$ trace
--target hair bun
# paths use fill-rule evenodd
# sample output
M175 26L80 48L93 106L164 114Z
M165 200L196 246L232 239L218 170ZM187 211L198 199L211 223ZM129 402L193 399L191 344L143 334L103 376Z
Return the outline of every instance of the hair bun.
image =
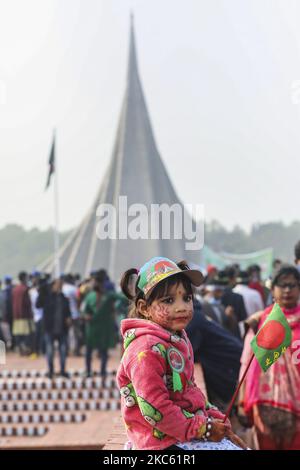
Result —
M131 268L124 273L121 280L120 285L121 289L124 294L129 300L133 300L135 297L136 283L134 287L134 292L131 292L129 288L129 283L133 275L139 276L139 271L135 268Z

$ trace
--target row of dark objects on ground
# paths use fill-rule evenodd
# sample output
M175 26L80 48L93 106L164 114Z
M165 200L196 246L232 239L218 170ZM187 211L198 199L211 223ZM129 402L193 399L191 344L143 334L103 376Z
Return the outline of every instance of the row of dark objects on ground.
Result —
M94 380L90 379L65 380L56 379L48 380L38 379L34 381L30 380L18 379L0 379L0 394L2 390L14 391L17 390L19 391L26 390L32 391L33 390L68 390L75 389L79 390L84 389L107 389L116 388L116 382L113 378L109 378L101 379L99 378Z
M38 378L47 377L47 371L43 370L22 370L22 371L14 369L11 370L5 369L0 372L0 379L13 378ZM70 378L75 377L83 377L84 373L84 369L76 370L71 369L68 372ZM107 377L116 375L116 371L112 371L107 373ZM100 376L95 370L90 374L94 377Z
M45 426L35 426L19 427L15 427L9 426L5 428L0 428L0 437L42 437L48 432L49 428Z
M20 423L27 424L52 423L80 423L86 420L86 415L78 413L56 414L50 414L42 414L20 415L16 414L12 415L3 414L0 418L0 424L18 424Z
M0 437L42 437L49 431L48 424L69 423L79 424L87 419L85 412L120 410L120 396L115 379L116 371L109 372L106 377L101 377L94 371L89 378L83 376L84 370L70 370L69 378L56 377L51 379L47 378L47 373L43 370L17 370L1 370L0 375Z
M0 402L9 400L16 401L39 400L79 400L100 399L119 398L119 392L116 390L111 390L103 389L105 390L81 391L77 391L65 392L67 391L59 392L18 392L0 392Z
M120 410L120 400L104 400L98 401L92 400L88 402L77 402L73 401L56 403L52 402L46 403L41 402L37 403L6 403L0 404L0 412L20 412L47 411L45 412L54 411L93 411L98 410L102 411L115 410Z

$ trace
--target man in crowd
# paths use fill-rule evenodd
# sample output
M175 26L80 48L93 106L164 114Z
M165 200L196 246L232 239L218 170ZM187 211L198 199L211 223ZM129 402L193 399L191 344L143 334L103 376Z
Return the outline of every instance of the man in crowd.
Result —
M13 348L14 346L14 338L12 335L13 316L12 303L12 289L13 291L12 277L8 275L6 275L4 279L4 286L3 290L5 306L5 322L7 326L8 343L10 343L6 346L9 348Z
M228 306L224 307L221 300L224 292L224 287L222 282L219 277L215 277L209 280L206 284L206 292L203 300L202 307L204 315L220 325L225 328L234 335L238 327L237 321L233 310L232 306Z
M80 349L82 345L83 338L82 323L81 321L78 303L78 289L75 284L75 278L71 274L67 274L67 275L63 277L63 283L62 292L69 302L69 306L71 313L72 321L72 325L69 331L69 344L71 352L76 356L80 356Z
M233 292L233 288L235 287L236 283L236 270L234 266L228 266L226 269L219 272L219 276L225 285L221 301L225 308L230 307L232 308L235 317L238 325L234 332L233 331L234 335L241 339L241 335L239 326L247 318L247 314L243 298L239 293Z
M43 327L45 334L46 353L48 364L48 377L52 378L54 374L54 350L55 342L58 341L60 361L60 375L67 378L68 374L65 369L67 354L68 329L71 323L71 314L68 300L62 292L62 279L57 279L50 285L45 285L40 288L36 306L43 309Z
M43 350L43 331L42 327L43 309L41 308L37 308L36 304L38 296L38 288L41 281L41 277L40 272L34 271L31 278L32 282L32 286L29 291L31 303L34 319L35 328L34 347L34 354L38 355L42 354Z
M256 312L264 309L264 305L260 294L256 290L252 289L248 286L249 281L249 277L247 271L241 271L236 279L236 285L233 290L233 292L240 294L243 298L247 314L248 317Z
M32 351L32 341L34 330L34 324L30 298L29 295L29 291L27 283L28 277L26 272L22 271L18 275L19 284L13 288L12 295L13 328L12 332L16 339L16 345L20 354L23 355L29 355Z

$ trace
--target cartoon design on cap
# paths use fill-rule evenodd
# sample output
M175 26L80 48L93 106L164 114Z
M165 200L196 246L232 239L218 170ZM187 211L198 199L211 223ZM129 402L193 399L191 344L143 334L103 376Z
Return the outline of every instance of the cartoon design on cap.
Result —
M153 277L158 275L168 273L166 272L174 271L174 266L176 270L177 269L179 269L172 262L164 259L164 260L159 261L155 264L154 265L150 265L148 269L146 271L146 279L148 283Z
M148 286L145 286L145 292L149 291L156 283L164 278L168 273L173 272L178 272L179 268L175 264L170 261L164 260L158 262L147 270L146 278L148 282Z
M125 399L125 403L126 407L130 408L137 404L137 397L132 383L130 383L120 389L120 393L123 398Z
M130 329L129 331L128 329L124 335L124 342L123 340L124 349L126 349L132 341L136 338L135 333L136 330L134 329Z
M156 344L151 347L152 351L156 352L161 355L164 359L166 359L167 353L165 346L159 343Z
M154 265L154 272L157 274L163 274L174 270L174 263L170 262L172 261L163 260L158 262ZM177 266L176 267L177 269Z
M203 280L203 276L201 272L197 269L190 269L187 264L181 268L173 261L167 258L161 257L154 257L142 266L139 272L139 278L138 285L139 289L143 291L144 295L146 295L160 282L170 276L183 273L189 277L190 281L195 285L200 285Z
M141 397L137 395L137 399L139 407L144 418L151 426L155 426L156 424L162 420L163 416L161 413L148 402Z
M170 274L174 273L175 274L181 272L180 268L172 261L167 258L157 257L153 258L142 267L140 271L140 279L138 285L139 288L146 294L160 281L166 277Z

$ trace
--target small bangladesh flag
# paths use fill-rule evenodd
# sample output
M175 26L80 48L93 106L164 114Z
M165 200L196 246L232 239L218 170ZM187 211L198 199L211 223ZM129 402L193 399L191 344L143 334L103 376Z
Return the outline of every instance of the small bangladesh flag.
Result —
M283 312L277 303L275 303L269 315L256 335L251 342L252 350L264 372L266 372L271 365L283 354L291 343L291 339L292 335L290 327Z

